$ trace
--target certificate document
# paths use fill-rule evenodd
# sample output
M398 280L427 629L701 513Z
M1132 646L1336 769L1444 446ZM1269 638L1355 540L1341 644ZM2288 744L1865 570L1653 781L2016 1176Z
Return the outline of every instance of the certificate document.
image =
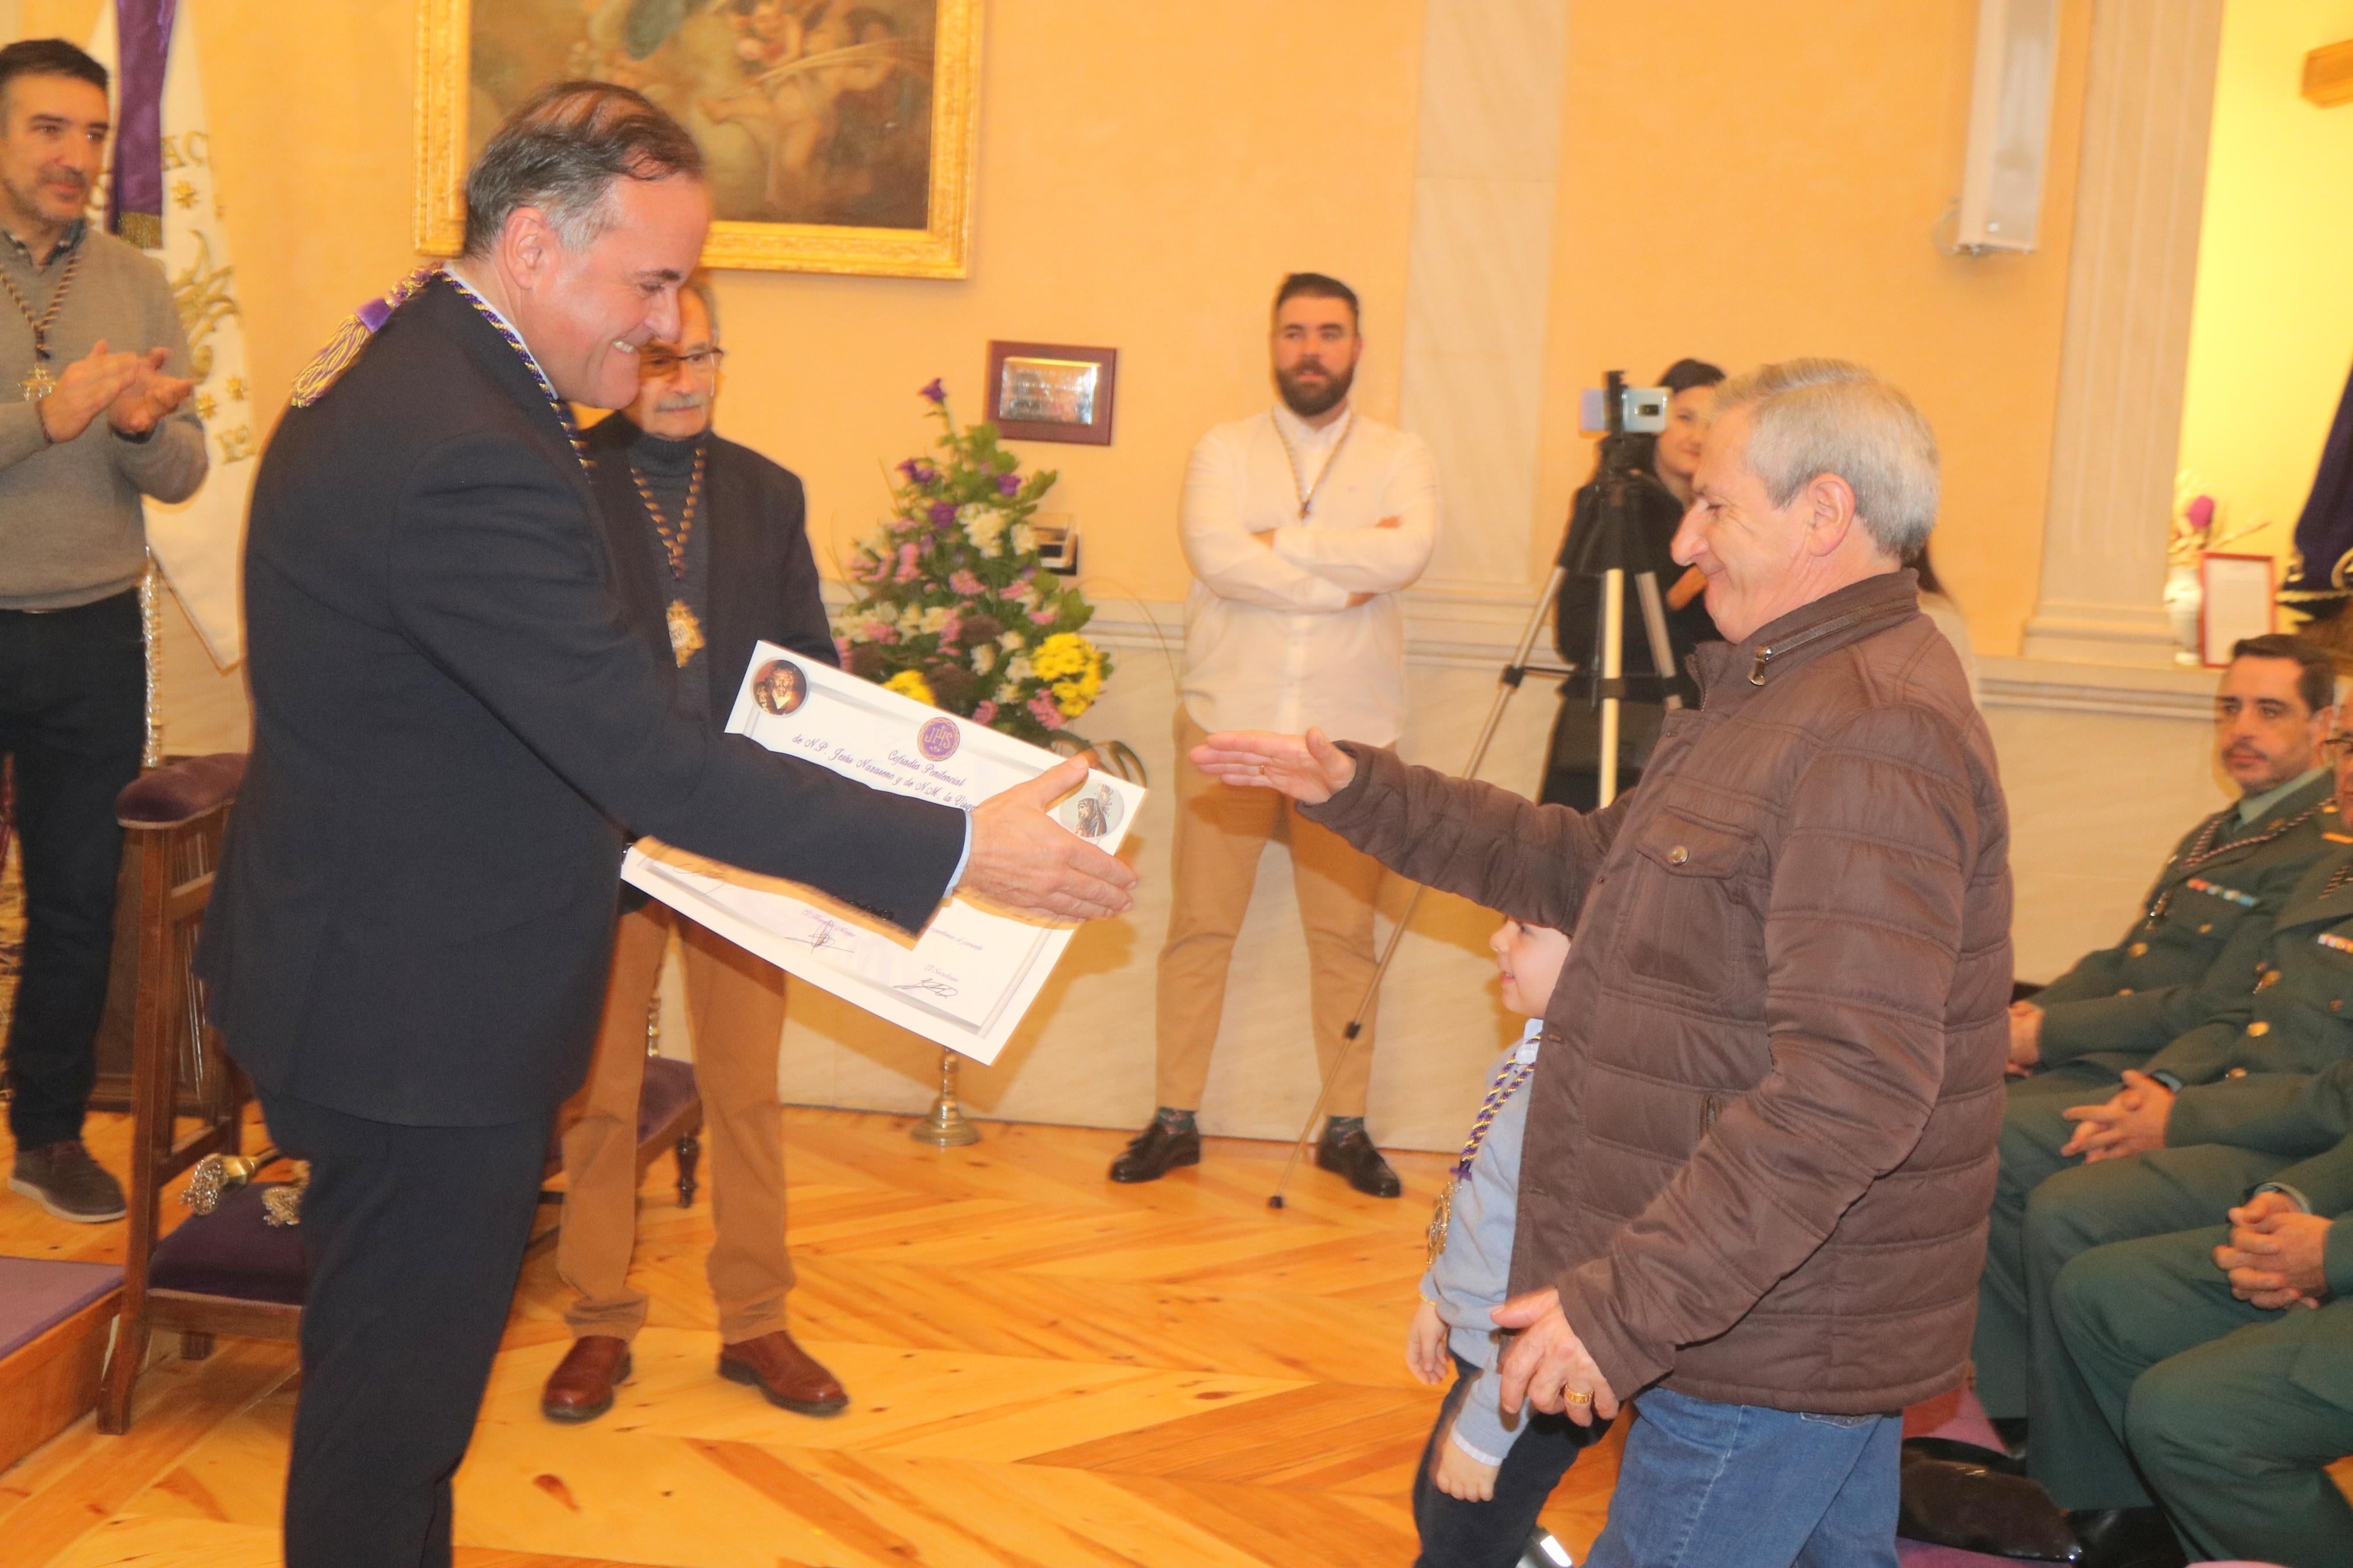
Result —
M984 1063L994 1060L1051 973L1077 923L1036 919L955 894L916 938L808 887L742 870L641 837L624 858L622 879L732 942L866 1010ZM776 752L801 758L871 786L965 808L1056 766L1057 755L764 642L755 650L726 726ZM1145 795L1142 788L1096 770L1052 811L1062 825L1109 852L1116 851Z

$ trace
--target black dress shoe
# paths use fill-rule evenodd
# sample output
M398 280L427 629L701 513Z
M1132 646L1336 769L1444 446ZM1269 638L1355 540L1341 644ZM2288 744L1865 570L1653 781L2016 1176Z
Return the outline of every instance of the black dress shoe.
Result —
M1156 1180L1176 1167L1198 1165L1202 1147L1198 1129L1175 1130L1156 1117L1141 1133L1132 1140L1123 1153L1112 1163L1108 1177L1115 1183L1133 1184Z
M1989 1448L1959 1439L1926 1436L1903 1439L1902 1453L1980 1468L1995 1473L2021 1477L2026 1473L2024 1462L2001 1449Z
M1356 1190L1374 1197L1393 1198L1400 1195L1402 1183L1364 1131L1354 1128L1335 1140L1327 1133L1319 1142L1314 1162L1319 1167L1343 1174Z
M2078 1568L2185 1568L2189 1561L2160 1508L2147 1507L2070 1510L2066 1520L2084 1547Z
M2065 1517L2036 1483L2025 1478L1995 1472L1981 1465L1933 1458L1906 1447L1901 1458L1898 1535L1908 1540L1986 1554L2052 1563L2080 1563L2085 1551Z

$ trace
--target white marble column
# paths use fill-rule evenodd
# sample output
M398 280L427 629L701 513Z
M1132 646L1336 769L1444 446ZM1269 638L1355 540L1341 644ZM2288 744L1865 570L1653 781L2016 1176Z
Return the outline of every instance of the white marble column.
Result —
M1524 602L1537 485L1544 351L1561 135L1567 0L1428 0L1425 16L1402 361L1400 421L1430 444L1446 504L1436 554L1417 599L1503 595Z
M2170 663L2172 644L2160 603L2179 445L2223 0L2096 0L2039 603L2025 634L2029 658L2151 665Z

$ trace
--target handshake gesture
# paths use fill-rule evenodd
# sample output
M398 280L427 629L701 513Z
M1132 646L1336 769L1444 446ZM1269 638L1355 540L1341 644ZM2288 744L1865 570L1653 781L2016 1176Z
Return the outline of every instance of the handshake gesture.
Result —
M158 347L141 353L110 352L106 341L99 340L87 355L66 367L53 390L39 401L37 408L44 433L52 444L77 439L102 413L118 434L135 439L143 438L179 406L195 386L194 379L165 374L163 370L167 350Z

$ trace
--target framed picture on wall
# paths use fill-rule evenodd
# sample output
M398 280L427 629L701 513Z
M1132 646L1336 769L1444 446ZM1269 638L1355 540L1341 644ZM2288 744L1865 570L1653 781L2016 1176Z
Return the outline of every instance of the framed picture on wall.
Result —
M1111 445L1117 365L1116 349L994 341L989 343L985 416L1008 439Z
M2208 552L2200 556L2202 595L2200 632L2201 660L2208 668L2221 668L2230 663L2230 649L2240 639L2266 635L2275 630L2274 560L2269 555Z
M708 267L933 278L966 276L982 0L419 0L417 246L429 255L455 255L462 246L464 172L502 120L539 88L574 77L611 80L640 89L681 121L703 150L715 215L702 258Z

